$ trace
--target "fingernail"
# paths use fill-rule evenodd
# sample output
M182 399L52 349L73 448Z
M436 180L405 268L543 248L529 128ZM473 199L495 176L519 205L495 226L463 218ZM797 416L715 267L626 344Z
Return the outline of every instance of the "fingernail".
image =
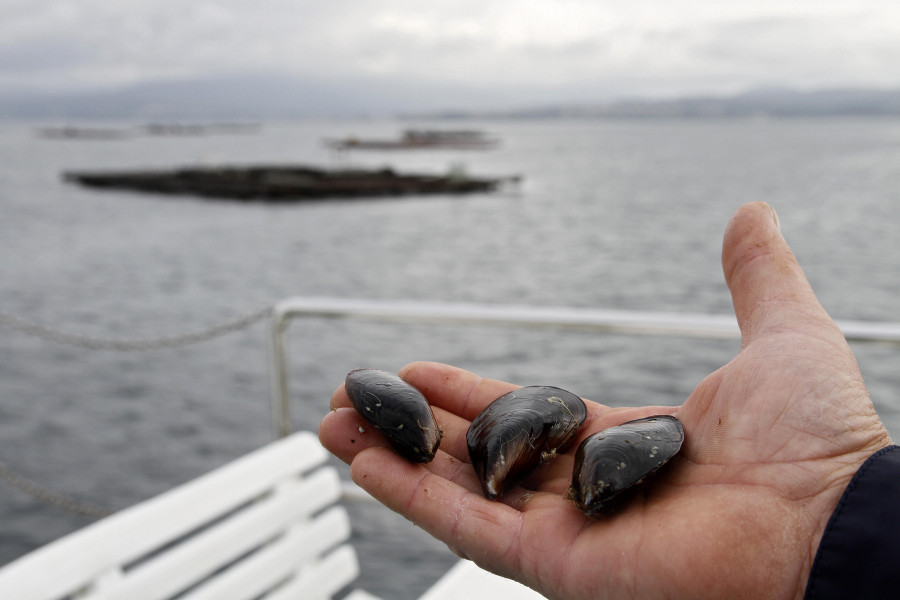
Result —
M771 205L767 205L770 211L771 211L771 215L774 223L777 229L780 230L780 222L777 214L775 210Z

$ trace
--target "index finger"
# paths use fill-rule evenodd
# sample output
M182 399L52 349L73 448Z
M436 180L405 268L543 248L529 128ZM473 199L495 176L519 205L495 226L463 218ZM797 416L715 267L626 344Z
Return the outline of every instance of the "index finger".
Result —
M421 391L431 404L471 421L489 404L498 397L522 386L488 378L484 378L465 370L448 365L431 362L413 362L402 368L399 373L400 377Z
M421 392L432 406L437 406L469 421L473 420L489 403L498 397L521 386L493 379L484 378L463 369L444 364L424 361L411 363L401 368L397 375ZM333 393L330 403L331 410L351 406L343 383Z

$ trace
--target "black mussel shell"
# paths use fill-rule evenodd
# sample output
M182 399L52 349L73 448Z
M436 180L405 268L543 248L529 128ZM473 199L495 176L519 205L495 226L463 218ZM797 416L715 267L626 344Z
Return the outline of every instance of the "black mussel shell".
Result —
M564 449L586 419L587 409L580 397L559 388L546 386L532 386L521 388L497 398L474 419L466 435L470 458L486 497L493 500L518 483L545 461Z
M433 459L441 441L442 435L428 402L418 390L396 375L375 369L357 369L346 375L345 388L352 407L386 437L396 451L412 462L428 462Z
M678 453L684 440L683 427L676 417L665 415L659 415L627 422L592 435L585 439L576 451L572 482L567 495L589 516L594 517L610 514L623 507L649 476L653 474Z

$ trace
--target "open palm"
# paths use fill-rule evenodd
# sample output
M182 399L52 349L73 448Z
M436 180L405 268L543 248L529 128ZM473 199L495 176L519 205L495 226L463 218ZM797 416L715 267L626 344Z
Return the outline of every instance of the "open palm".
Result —
M723 265L743 337L743 348L734 360L705 379L681 407L611 408L588 401L589 416L576 444L495 503L484 498L469 460L464 436L470 422L490 401L517 386L435 363L413 363L400 371L403 378L424 392L445 435L436 459L427 465L411 464L394 453L379 435L359 432L368 426L351 408L342 387L334 393L331 412L319 427L322 443L350 465L353 479L377 498L482 567L520 581L551 598L801 598L820 537L842 491L862 461L890 441L871 404L854 359L842 335L818 303L765 204L742 206L728 227L723 248ZM607 519L589 520L564 495L571 478L574 449L587 434L650 414L676 414L687 432L683 451L659 477L623 511Z

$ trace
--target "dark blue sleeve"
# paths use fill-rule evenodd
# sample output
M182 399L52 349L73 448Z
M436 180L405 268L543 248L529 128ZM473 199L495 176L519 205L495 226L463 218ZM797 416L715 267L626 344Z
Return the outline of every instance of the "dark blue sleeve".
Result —
M815 558L805 593L805 600L856 599L879 599L894 598L900 589L900 484L900 446L890 446L875 453L861 466L844 492L826 527Z

